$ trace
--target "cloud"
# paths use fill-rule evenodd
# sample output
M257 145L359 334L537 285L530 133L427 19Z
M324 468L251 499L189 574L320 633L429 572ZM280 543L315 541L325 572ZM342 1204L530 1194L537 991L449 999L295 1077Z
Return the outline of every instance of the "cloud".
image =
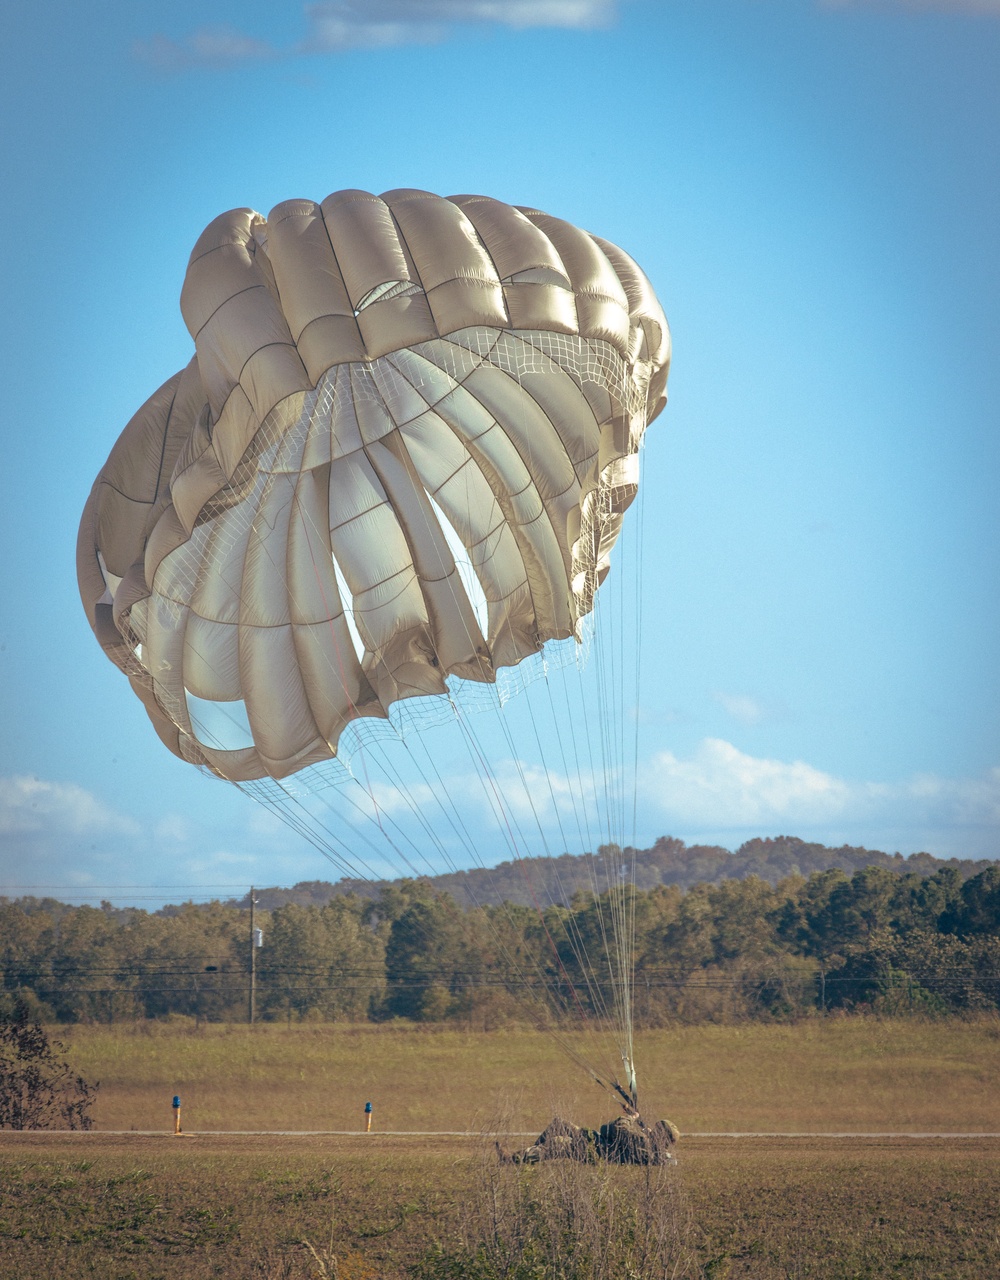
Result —
M160 819L156 824L154 831L158 843L167 844L183 845L191 841L193 830L191 821L186 817L176 814L168 814Z
M597 811L609 782L613 790L618 774L564 773L510 757L496 760L488 780L455 770L433 789L411 778L404 789L373 779L378 817L363 791L352 786L350 804L337 786L316 793L318 845L335 855L332 866L294 833L307 826L299 798L288 796L288 827L235 791L221 788L209 820L165 811L145 824L115 811L79 785L24 776L0 778L0 894L49 893L64 900L109 898L151 905L196 896L239 896L248 884L290 884L300 880L335 879L344 871L390 877L434 873L480 860L487 866L512 856L510 840L515 837L518 852L576 852L607 837ZM687 757L663 751L640 763L638 799L640 843L670 833L693 843L717 843L733 849L748 838L786 833L832 845L847 843L908 853L923 850L943 856L1000 858L1000 766L974 778L950 779L927 773L896 783L847 780L802 761L752 756L722 738L707 738ZM113 886L175 886L168 891L108 889ZM502 796L503 817L495 811Z
M299 873L303 849L287 827L279 823L265 832L258 829L269 815L237 797L236 821L225 815L214 829L188 816L166 811L147 824L118 812L80 785L20 775L0 778L0 896L24 892L73 900L80 896L122 898L108 886L178 885L183 892L161 894L163 900L178 900L202 885L224 890L235 881L259 878L262 865L276 879L287 869Z
M32 776L0 777L0 837L26 836L45 831L55 831L71 835L138 835L138 824L115 813L77 784L45 781Z
M749 725L757 723L765 714L763 706L755 699L747 695L731 694L719 691L713 695L714 699L726 710L728 714L741 723Z
M205 26L176 41L160 33L134 46L135 56L163 72L176 72L197 67L216 68L293 57L441 42L449 37L457 25L499 26L515 30L550 28L588 30L608 25L615 19L617 0L328 0L304 6L306 33L300 42L284 48L264 42L229 26Z
M381 48L406 44L436 42L447 38L454 24L500 25L519 30L544 27L587 29L607 24L614 16L613 0L329 0L306 7L308 35L295 51L301 53L330 53L356 48Z
M828 844L852 843L872 847L935 852L941 856L1000 857L1000 767L977 778L951 779L924 773L899 782L844 779L804 761L754 756L722 738L705 738L688 758L664 751L640 763L638 774L638 817L648 839L669 832L691 841L707 840L733 847L751 836L792 832ZM453 804L478 842L509 858L504 842L514 838L519 851L537 847L541 829L550 848L562 837L576 848L579 837L595 844L605 837L609 794L611 813L631 812L631 771L614 768L563 772L533 760L495 759L489 778L456 773L441 779L446 808ZM438 794L415 781L404 791L374 783L381 812L411 832L417 856L434 856L414 819L414 809L428 819L448 845ZM734 712L748 718L757 708L752 699L736 698ZM367 802L347 816L355 820ZM462 861L463 851L454 846L452 852Z
M287 832L287 827L277 815L260 805L254 805L250 810L247 822L247 830L255 836L261 836L265 838L272 838Z
M425 811L435 802L434 793L428 785L415 783L403 788L392 783L377 781L366 783L359 780L359 787L348 792L352 804L367 817L378 822L379 815L393 817L411 815L414 810Z
M161 72L174 73L198 66L221 68L251 61L271 60L282 56L277 49L227 26L202 27L177 42L159 33L147 41L137 41L132 50L136 57L152 65Z
M597 791L593 775L584 771L568 776L530 762L506 760L496 768L497 794L507 812L520 824L528 824L529 831L536 817L545 825L560 819L567 820L589 813L596 813ZM495 811L498 803L480 791L484 813ZM470 787L477 785L475 778L470 780Z
M714 827L783 824L793 821L814 823L842 813L850 798L850 785L803 762L786 762L750 756L724 740L711 738L703 741L691 759L683 760L666 751L654 757L643 786L648 799L685 826L709 826Z
M799 760L790 762L751 756L723 739L707 738L687 760L666 751L655 756L642 775L643 799L679 833L698 831L753 830L759 835L794 829L817 832L824 842L839 841L850 831L871 847L890 833L901 847L951 850L956 856L1000 856L1000 768L993 768L977 779L949 779L925 773L899 783L845 780Z
M996 828L998 833L997 842L1000 846L1000 768L992 768L982 778L962 780L943 779L932 775L918 775L902 789L904 797L924 811L933 813L959 826L989 825Z

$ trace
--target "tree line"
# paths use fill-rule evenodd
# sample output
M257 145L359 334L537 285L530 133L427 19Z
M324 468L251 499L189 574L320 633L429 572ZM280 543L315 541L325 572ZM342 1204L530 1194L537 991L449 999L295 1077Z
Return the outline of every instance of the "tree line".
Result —
M785 875L774 883L757 874L692 884L620 885L535 907L512 901L469 906L428 880L382 884L375 896L340 891L321 903L289 901L254 913L265 940L255 954L255 1013L262 1020L360 1021L400 1018L423 1022L454 1020L487 1029L512 1020L550 1021L595 1016L612 1001L605 943L614 894L626 898L624 916L635 924L634 1007L639 1024L734 1019L791 1019L833 1010L939 1014L1000 1009L1000 864L981 864L965 878L959 865L940 865L931 875L870 864L850 874L839 868ZM98 1022L185 1017L216 1022L247 1019L251 952L248 911L239 903L182 904L150 912L136 908L72 906L47 898L0 899L1 1006L18 1001L44 1022Z
M950 867L964 880L982 871L982 863L967 859L938 859L923 851L906 857L857 846L831 847L785 835L770 838L753 838L733 852L720 846L688 845L676 838L662 835L649 849L625 849L638 889L650 889L662 885L688 889L698 884L757 876L774 886L783 878L839 868L849 874L873 865L901 874L913 873L925 877ZM570 903L575 893L608 889L606 863L599 852L555 857L524 857L489 868L454 871L429 879L434 889L450 894L462 907L496 905L506 902L545 906ZM271 888L260 891L259 901L270 909L293 902L303 905L322 905L337 895L350 894L369 898L378 897L382 886L366 880L344 878L334 883L319 880L301 882L289 888Z

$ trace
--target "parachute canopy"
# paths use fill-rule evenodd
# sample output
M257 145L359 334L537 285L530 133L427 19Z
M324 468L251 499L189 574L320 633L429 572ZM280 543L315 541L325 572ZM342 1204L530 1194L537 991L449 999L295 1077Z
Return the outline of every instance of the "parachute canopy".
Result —
M194 248L180 299L197 351L190 364L156 391L127 425L94 485L83 515L77 552L80 590L91 625L109 657L127 673L162 739L177 755L234 782L283 777L335 755L344 727L361 717L384 717L399 699L446 693L449 677L487 683L552 641L579 635L638 480L638 452L644 429L664 405L670 338L662 311L644 274L621 249L554 217L480 196L440 197L415 189L376 195L349 189L322 201L288 200L265 217L245 208L211 222Z

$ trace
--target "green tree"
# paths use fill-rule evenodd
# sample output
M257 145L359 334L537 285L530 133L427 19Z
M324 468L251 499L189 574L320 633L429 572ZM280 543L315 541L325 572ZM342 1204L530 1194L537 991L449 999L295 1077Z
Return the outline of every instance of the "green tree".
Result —
M991 865L979 874L965 881L958 894L943 914L942 927L944 931L965 936L973 934L1000 934L1000 866Z
M147 917L127 935L129 971L134 977L135 992L147 1017L161 1017L174 1013L211 1021L245 1018L249 962L248 913L219 902L196 904L188 902ZM266 925L266 916L261 912L260 921Z
M272 914L258 966L261 1011L264 1017L319 1017L329 1021L364 1018L373 1002L379 1002L384 988L385 943L370 918L366 903L353 896L337 896L321 907L291 904L278 908Z
M385 954L386 988L385 1010L388 1015L427 1021L440 1020L467 1007L463 998L473 988L482 984L493 957L488 943L487 918L480 912L463 913L450 896L440 895L428 901L419 900L412 903L392 924Z

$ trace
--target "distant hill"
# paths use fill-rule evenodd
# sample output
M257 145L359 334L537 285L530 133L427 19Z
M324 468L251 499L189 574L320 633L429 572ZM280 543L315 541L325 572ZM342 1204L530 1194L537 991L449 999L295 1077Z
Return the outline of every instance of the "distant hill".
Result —
M895 872L929 876L946 867L954 868L964 881L983 870L987 862L968 859L938 859L924 852L906 856L851 846L833 848L787 836L747 841L735 853L718 846L686 845L683 841L664 835L649 849L635 851L635 884L641 889L673 884L685 890L698 883L757 876L773 884L793 873L805 875L838 867L850 875L866 866L879 866ZM503 901L532 905L569 904L575 893L607 888L601 857L590 854L537 857L502 863L496 867L427 877L435 889L449 893L463 906L497 904ZM334 895L353 893L363 897L376 898L384 884L345 878L336 882L306 881L289 888L257 889L258 904L269 910L292 902L302 905L327 903ZM236 901L238 905L249 905L246 898Z

